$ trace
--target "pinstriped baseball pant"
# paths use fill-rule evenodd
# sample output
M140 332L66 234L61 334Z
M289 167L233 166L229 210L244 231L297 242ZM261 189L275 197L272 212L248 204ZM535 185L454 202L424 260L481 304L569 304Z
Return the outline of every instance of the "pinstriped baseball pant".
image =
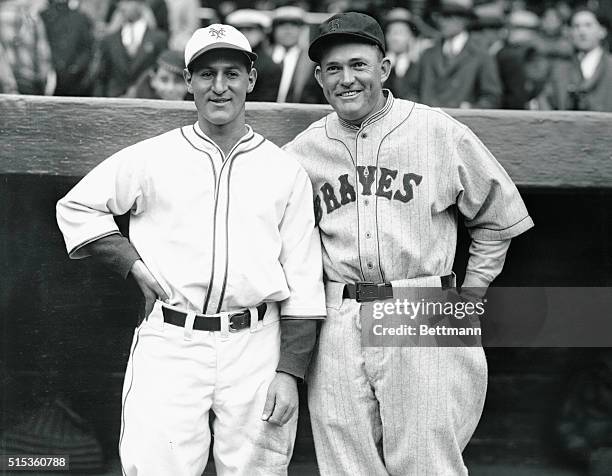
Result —
M380 476L387 475L466 475L467 471L462 458L462 452L474 432L482 413L487 385L487 364L482 348L450 347L362 347L358 303L348 299L336 305L328 300L328 316L322 328L308 383L309 392L308 399L318 464L322 475Z

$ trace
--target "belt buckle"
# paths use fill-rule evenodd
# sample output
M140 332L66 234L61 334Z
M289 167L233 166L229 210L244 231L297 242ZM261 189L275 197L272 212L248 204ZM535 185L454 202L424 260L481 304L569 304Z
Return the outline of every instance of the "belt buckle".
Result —
M233 326L240 324L244 324L245 323L239 321L239 322L234 321L234 318L244 317L245 313L241 312L242 313L236 313L229 316L229 318L228 329L230 333L234 333L238 332L244 328L245 327L237 328Z
M378 289L379 285L373 282L360 281L355 283L355 297L357 302L367 302L374 301L378 299Z

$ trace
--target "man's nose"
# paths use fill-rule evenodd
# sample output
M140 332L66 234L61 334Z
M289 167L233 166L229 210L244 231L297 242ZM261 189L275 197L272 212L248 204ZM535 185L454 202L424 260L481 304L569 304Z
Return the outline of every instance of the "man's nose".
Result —
M218 94L222 94L227 88L227 83L223 74L221 72L215 76L212 87L213 91Z
M349 67L345 67L344 69L343 67L342 78L342 84L345 85L350 85L354 80L354 75L352 69Z

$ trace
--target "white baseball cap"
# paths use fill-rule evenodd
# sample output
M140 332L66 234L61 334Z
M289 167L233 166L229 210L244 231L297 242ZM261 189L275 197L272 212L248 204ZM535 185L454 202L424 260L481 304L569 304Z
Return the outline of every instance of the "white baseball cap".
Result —
M266 30L270 28L271 24L271 20L270 16L258 10L252 9L240 9L229 14L226 18L226 22L231 25L238 28L250 26L259 26L261 29Z
M187 43L185 49L185 64L187 68L193 61L206 52L218 48L231 49L243 52L251 61L255 61L257 56L253 51L246 37L235 28L229 25L221 24L213 24L205 28L201 28L195 31Z

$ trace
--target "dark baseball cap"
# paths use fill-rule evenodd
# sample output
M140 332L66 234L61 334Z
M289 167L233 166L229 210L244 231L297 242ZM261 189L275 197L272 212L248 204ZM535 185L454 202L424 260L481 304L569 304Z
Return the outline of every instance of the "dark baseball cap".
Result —
M311 43L309 47L308 54L311 60L318 63L319 62L326 44L331 40L339 38L346 37L347 42L354 40L372 44L378 46L381 51L385 54L385 41L383 32L379 23L373 18L365 14L354 12L338 13L319 25L319 31L317 36Z

